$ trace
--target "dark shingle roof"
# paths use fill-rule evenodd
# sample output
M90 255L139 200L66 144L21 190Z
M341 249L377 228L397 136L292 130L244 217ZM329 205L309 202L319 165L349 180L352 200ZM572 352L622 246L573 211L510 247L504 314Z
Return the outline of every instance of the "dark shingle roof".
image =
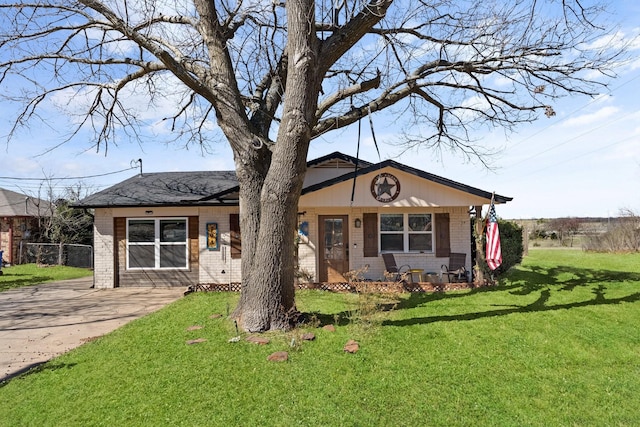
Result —
M181 172L147 173L135 176L86 198L73 206L79 207L115 207L138 206L157 206L232 205L238 203L238 182L234 171L202 171L198 172ZM368 173L389 166L442 185L491 200L492 193L407 166L391 160L387 160L377 164L369 163L341 153L336 152L308 162L308 167L318 166L333 160L354 164L358 163L360 167L358 175ZM302 194L310 193L353 178L356 173L350 172L338 177L303 188ZM513 198L495 194L495 203L506 203Z
M130 206L164 206L187 205L202 205L201 199L235 188L238 184L234 171L200 171L196 172L172 172L146 173L141 176L137 175L113 186L87 197L73 206L79 207L107 207ZM213 199L205 204L222 204L223 200ZM227 196L226 200L232 203L236 198Z

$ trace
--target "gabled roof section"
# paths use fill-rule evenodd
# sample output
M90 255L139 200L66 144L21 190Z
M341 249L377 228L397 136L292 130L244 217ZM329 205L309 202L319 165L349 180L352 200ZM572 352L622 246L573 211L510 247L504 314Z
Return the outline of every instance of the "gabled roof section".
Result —
M342 168L352 170L357 164L359 168L371 167L372 163L354 157L337 151L321 157L307 162L307 168L309 169L314 168L321 169L325 168L330 169ZM201 199L200 202L206 202L218 199L222 199L230 197L238 199L239 190L239 186L236 186L215 194L210 195Z
M51 204L46 201L9 190L0 188L0 216L7 217L23 217L27 216L29 217L50 216Z
M351 167L357 166L360 168L368 167L372 165L371 163L337 151L321 157L307 162L307 168L315 167L320 168L327 167L334 168L341 165Z
M167 206L176 206L232 204L233 201L226 202L217 199L209 203L202 203L204 198L221 193L238 186L235 171L200 171L198 172L172 172L146 173L142 175L137 175L113 186L87 197L73 206L78 207L90 207L94 208L103 207Z
M390 167L439 184L483 198L491 199L492 193L473 187L442 177L402 164L392 160L386 160L377 164L371 164L368 167L358 170L357 175L363 175ZM351 180L356 176L355 172L350 172L338 177L313 185L307 187L302 190L302 195L320 190L344 181ZM511 201L514 198L495 194L494 198L495 202L499 204Z

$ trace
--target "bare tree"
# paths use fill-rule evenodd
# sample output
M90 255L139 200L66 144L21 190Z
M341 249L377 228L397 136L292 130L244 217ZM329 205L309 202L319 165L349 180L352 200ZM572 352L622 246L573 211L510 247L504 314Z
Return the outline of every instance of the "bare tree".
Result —
M573 217L569 217L567 218L557 218L552 220L549 224L550 229L557 232L562 245L566 245L566 240L569 239L570 241L569 246L573 248L573 240L575 235L579 232L584 221L582 219Z
M602 88L597 76L607 75L622 56L612 43L598 43L601 37L614 33L593 21L603 10L598 6L583 6L584 1L490 1L306 0L286 1L180 0L173 2L145 0L10 0L1 5L0 82L21 90L9 92L9 99L20 103L11 137L18 128L42 117L39 112L65 99L76 120L69 139L86 128L94 130L96 147L105 150L122 135L140 137L146 123L136 115L140 97L166 111L168 102L174 102L166 118L180 141L206 144L213 139L212 122L217 125L232 148L240 190L243 289L234 315L246 331L290 328L289 314L294 311L294 248L290 236L296 222L296 209L303 181L309 142L329 131L345 127L384 109L404 118L409 132L405 143L425 149L453 148L466 156L482 156L482 146L472 142L471 132L478 123L508 128L535 119L539 114L554 115L552 99L571 93L594 95Z
M87 186L84 182L79 181L59 189L60 180L52 176L47 176L41 182L36 192L30 200L37 206L38 230L38 235L34 237L36 241L65 244L73 243L82 244L93 244L93 214L80 209L69 206L96 191L91 186Z
M63 194L54 200L55 210L54 214L50 220L50 225L48 237L51 242L63 244L74 244L93 245L93 225L94 221L93 214L83 209L75 208L70 205L77 202L88 195L87 190L83 183L78 183L73 186L69 186L65 188Z
M609 218L606 223L602 224L599 231L596 227L586 236L586 240L583 246L584 250L608 252L626 252L631 251L636 252L640 251L640 216L637 212L630 208L621 208L619 212L619 216L612 221Z

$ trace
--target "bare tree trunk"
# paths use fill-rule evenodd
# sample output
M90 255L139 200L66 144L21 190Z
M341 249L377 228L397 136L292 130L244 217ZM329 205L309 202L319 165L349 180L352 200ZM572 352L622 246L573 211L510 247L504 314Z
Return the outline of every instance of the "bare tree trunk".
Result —
M246 222L255 223L256 216L254 212L261 209L259 217L259 230L256 234L257 240L251 243L253 247L252 256L244 252L246 242L243 238L242 275L242 291L240 301L233 315L244 330L253 332L274 329L291 329L291 315L295 313L294 282L294 267L295 245L293 233L297 219L297 206L304 176L304 170L292 177L291 166L286 162L274 158L260 198L246 198L241 215L241 225Z
M318 98L319 79L317 75L318 43L313 30L314 4L312 0L302 0L288 4L287 11L290 38L287 47L288 56L296 59L288 63L288 78L283 115L269 168L259 195L249 181L241 185L241 225L254 226L258 220L257 238L249 253L245 253L243 240L242 273L242 292L240 302L233 315L243 329L251 332L291 328L292 314L296 311L294 286L295 246L293 233L297 220L297 208L306 170L306 160L312 129L316 121L315 114Z

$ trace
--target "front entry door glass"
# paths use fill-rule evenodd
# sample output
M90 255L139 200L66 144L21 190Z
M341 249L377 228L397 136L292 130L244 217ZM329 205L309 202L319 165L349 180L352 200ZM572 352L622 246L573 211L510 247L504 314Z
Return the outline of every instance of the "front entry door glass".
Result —
M348 231L347 227L348 221L348 216L320 216L321 246L321 252L322 256L320 272L320 281L325 282L341 282L345 281L343 274L348 271L348 250L349 246L348 239Z

